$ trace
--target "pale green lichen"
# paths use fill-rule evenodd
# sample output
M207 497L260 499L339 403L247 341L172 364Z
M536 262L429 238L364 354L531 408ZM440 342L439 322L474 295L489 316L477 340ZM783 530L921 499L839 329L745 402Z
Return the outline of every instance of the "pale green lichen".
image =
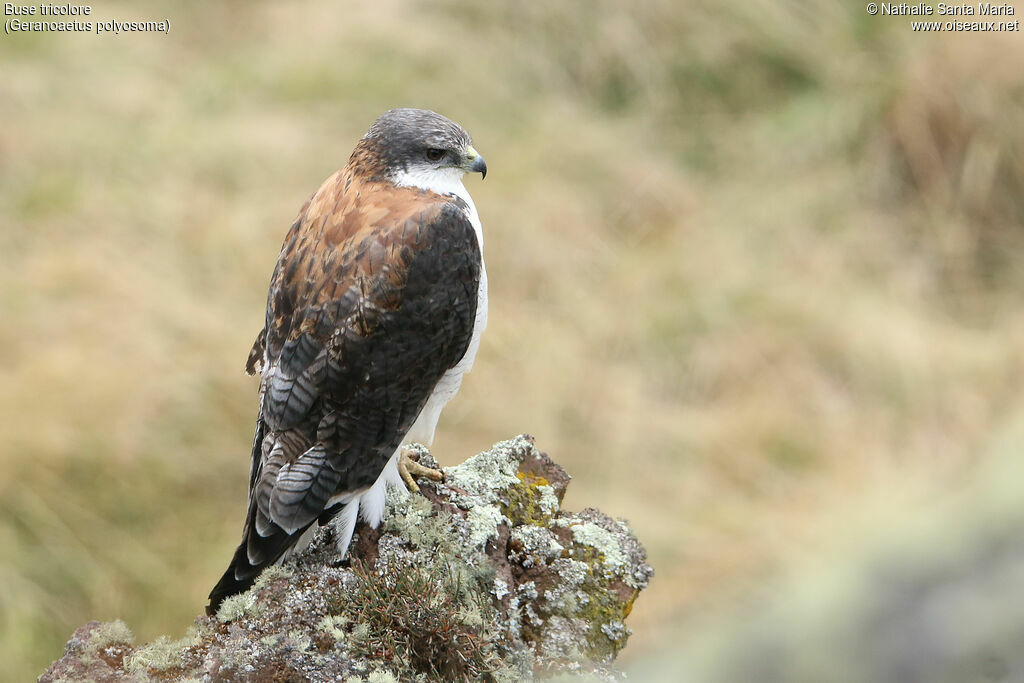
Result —
M584 620L559 616L550 616L543 628L543 636L540 642L542 653L550 657L561 658L579 662L588 660L585 653L588 649L587 635L590 627Z
M374 670L369 676L367 683L399 683L399 680L389 671L383 668Z
M166 636L161 636L151 643L136 650L130 655L126 657L125 667L128 672L138 676L152 672L162 672L181 667L182 663L182 651L197 641L196 634L192 633L179 640L173 640Z
M300 651L304 651L310 649L312 643L308 634L303 630L294 629L288 632L288 636L295 644Z
M498 533L498 527L505 519L501 512L496 508L491 506L472 507L467 513L466 520L468 524L468 543L471 549L482 549L491 538L496 538Z
M134 636L131 630L121 619L102 623L90 632L86 649L86 653L97 653L112 645L122 643L130 645L134 644Z
M569 588L575 588L582 585L591 574L591 568L586 562L580 561L570 558L558 558L552 564L552 568L562 581L563 585Z
M538 505L545 513L552 516L557 513L560 507L554 488L550 485L541 484L536 486L536 490L539 495Z
M382 531L396 531L401 533L410 530L414 530L432 514L432 505L424 496L411 496L397 488L389 487L386 492L385 505L385 512L382 525Z
M256 603L256 592L251 590L240 594L229 597L223 600L217 612L216 617L221 623L228 623L242 618Z
M516 473L523 458L520 454L534 450L532 444L521 436L515 439L501 442L488 451L479 454L467 460L460 465L445 469L446 481L453 490L452 499L461 505L468 504L466 496L458 493L457 489L464 491L471 497L477 497L488 503L498 502L498 491L519 483Z
M516 541L522 545L522 550L514 553L515 559L521 563L523 567L529 568L535 565L538 561L546 563L561 557L564 548L550 531L545 528L527 525L521 525L513 528L510 534L510 540Z
M575 593L564 589L545 591L544 597L548 601L548 605L552 610L565 615L572 615L577 612L579 605Z
M505 665L490 673L494 683L518 683L533 678L534 658L532 650L525 648L506 655Z
M277 580L294 577L294 572L291 568L280 565L271 565L262 571L251 588L243 593L226 598L218 609L216 617L222 624L238 620L247 614L255 607L257 613L259 610L257 596L260 590Z
M345 615L339 614L337 615L327 615L320 620L317 625L317 629L323 631L334 638L337 642L345 639L347 635L344 628L349 622L348 618Z
M279 579L293 577L294 573L292 569L283 565L276 564L266 567L257 578L251 590L254 591L259 591L271 583Z
M499 577L496 577L493 583L493 588L492 593L498 600L502 600L510 591L507 582L503 579Z
M460 606L456 613L459 620L468 627L477 629L485 627L485 615L478 605L471 604Z
M432 504L424 496L412 496L403 500L397 498L389 499L389 507L382 526L383 532L391 532L420 548L436 549L441 556L448 556L456 552L455 542L451 533L452 520L450 514L442 510L434 512Z
M557 584L545 590L543 595L544 601L544 609L553 614L559 614L565 616L575 616L579 610L581 604L588 604L589 598L580 601L580 589L592 574L590 566L585 563L569 558L558 558L551 563L552 572L558 576L560 580Z
M358 641L364 641L370 636L370 626L366 623L355 624L351 632L351 637Z
M602 555L605 574L609 578L613 575L622 573L626 565L626 559L623 554L618 540L611 532L592 522L586 522L571 526L574 542L592 547Z

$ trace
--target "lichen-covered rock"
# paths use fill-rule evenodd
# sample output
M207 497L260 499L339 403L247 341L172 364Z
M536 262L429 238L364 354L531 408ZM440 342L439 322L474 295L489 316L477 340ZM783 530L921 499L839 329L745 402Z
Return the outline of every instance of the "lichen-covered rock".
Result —
M65 647L64 656L53 664L40 680L45 682L72 681L95 681L99 683L112 683L137 680L125 672L123 664L125 656L133 650L134 636L128 627L119 620L112 622L103 623L96 621L92 621L77 629Z
M610 665L630 634L624 620L653 573L644 551L626 525L590 508L575 514L560 509L570 477L524 435L498 445L446 471L444 483L421 481L423 496L391 494L382 528L358 527L351 560L340 560L331 525L318 531L310 547L282 565L266 570L251 591L225 600L215 618L200 616L190 633L176 642L164 637L137 648L124 624L90 624L76 631L64 655L39 680L151 681L192 680L217 681L441 681L464 680L520 681L550 676L584 674L612 681L619 677ZM421 462L436 466L427 450L421 449Z

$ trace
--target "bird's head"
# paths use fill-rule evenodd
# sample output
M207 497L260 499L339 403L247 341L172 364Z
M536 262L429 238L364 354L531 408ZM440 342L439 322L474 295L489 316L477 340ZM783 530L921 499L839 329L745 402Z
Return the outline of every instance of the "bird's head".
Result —
M479 172L485 178L487 169L484 159L474 148L469 134L458 124L435 112L419 109L401 108L387 111L376 120L357 146L350 161L364 166L368 175L402 186L413 186L444 193L454 183L459 183L466 172Z

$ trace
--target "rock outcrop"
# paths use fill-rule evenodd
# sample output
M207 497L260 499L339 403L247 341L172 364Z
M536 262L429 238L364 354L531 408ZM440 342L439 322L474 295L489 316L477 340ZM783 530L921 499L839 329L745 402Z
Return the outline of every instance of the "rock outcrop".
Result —
M573 514L560 508L570 477L524 435L498 445L446 471L444 483L421 481L423 495L390 494L386 518L378 531L360 525L350 560L339 560L332 525L319 530L308 550L265 572L250 591L226 600L215 617L200 616L185 638L135 645L130 630L121 622L87 624L74 633L64 655L39 680L141 681L228 680L279 681L519 681L556 675L585 674L612 681L619 676L610 666L630 635L624 619L653 574L645 553L626 524L591 508ZM423 449L420 462L437 465Z

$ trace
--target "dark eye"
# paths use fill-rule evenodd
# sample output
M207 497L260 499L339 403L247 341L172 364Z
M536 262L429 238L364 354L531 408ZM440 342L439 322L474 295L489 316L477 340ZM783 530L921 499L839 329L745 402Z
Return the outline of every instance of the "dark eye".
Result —
M445 155L445 150L437 148L428 148L425 155L428 161L435 162L441 160Z

